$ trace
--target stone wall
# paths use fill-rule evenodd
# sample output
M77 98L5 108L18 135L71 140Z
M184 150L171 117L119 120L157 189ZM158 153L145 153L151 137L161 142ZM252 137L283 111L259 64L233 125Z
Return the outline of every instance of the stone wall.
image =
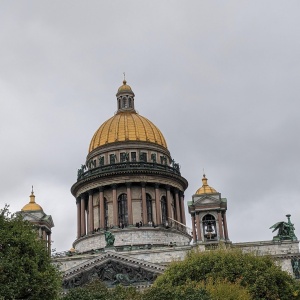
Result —
M146 245L163 245L167 246L171 244L175 244L179 246L186 246L190 244L190 236L177 230L170 229L166 229L161 227L147 227L145 226L140 228L133 227L129 227L122 229L112 229L110 230L115 237L115 241L114 246L118 247L119 246ZM104 248L106 244L103 230L94 234L87 235L75 241L73 245L76 251L83 252Z
M277 255L294 254L298 254L299 252L299 242L297 241L283 241L279 242L269 241L259 241L257 242L253 242L235 243L234 242L233 247L241 248L244 252L252 252L256 254L257 255Z

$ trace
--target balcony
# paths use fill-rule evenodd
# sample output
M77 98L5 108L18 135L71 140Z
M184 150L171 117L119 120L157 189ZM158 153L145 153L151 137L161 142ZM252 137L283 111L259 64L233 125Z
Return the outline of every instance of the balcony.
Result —
M82 166L78 171L77 181L96 175L113 173L121 171L134 171L145 170L162 172L167 173L171 173L176 175L181 176L179 165L175 163L174 167L168 165L155 163L151 162L152 163L144 162L125 162L123 163L116 163L97 167L93 167L86 171L86 166Z

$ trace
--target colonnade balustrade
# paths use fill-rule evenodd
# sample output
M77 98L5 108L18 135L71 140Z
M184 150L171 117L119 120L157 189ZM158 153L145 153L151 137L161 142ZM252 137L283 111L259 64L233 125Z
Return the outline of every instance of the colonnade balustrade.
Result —
M82 194L76 199L77 209L77 239L88 234L92 234L96 228L107 230L107 226L116 228L120 225L118 207L118 185L114 184L106 187L100 187L98 189L94 189ZM161 189L165 189L167 209L167 218L172 217L176 221L180 223L186 224L184 206L184 197L183 192L169 186L165 186L158 184L154 184L154 191L155 199L153 199L155 209L152 213L152 219L148 220L146 196L146 183L142 182L140 185L141 189L141 220L143 225L154 224L153 220L155 219L156 221L155 225L159 226L167 224L162 224L162 215L160 193ZM126 183L127 209L127 218L128 222L125 226L134 226L137 224L133 224L132 191L132 183ZM112 218L113 224L107 224L106 219L107 218L105 204L104 189L107 188L111 191L112 205L113 212L112 213ZM98 217L99 223L95 225L94 216L93 194L97 193L100 194L99 195ZM175 207L174 214L172 212L172 204ZM174 202L172 203L172 194L173 196Z

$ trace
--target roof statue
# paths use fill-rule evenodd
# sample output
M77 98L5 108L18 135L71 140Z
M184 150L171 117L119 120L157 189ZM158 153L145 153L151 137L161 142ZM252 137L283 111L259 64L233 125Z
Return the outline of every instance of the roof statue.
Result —
M279 222L270 227L270 229L273 229L272 233L273 232L277 230L279 230L278 231L277 235L273 237L273 241L277 241L288 240L297 241L297 238L294 232L295 231L294 224L291 223L290 219L291 215L287 213L286 217L288 218L288 222L283 222L285 221Z
M107 231L103 234L105 235L106 247L109 247L114 246L115 238L113 234L111 232Z

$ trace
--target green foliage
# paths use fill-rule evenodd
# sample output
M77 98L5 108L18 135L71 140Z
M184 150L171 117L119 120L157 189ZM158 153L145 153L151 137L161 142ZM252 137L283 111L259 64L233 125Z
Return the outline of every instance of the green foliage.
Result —
M153 286L147 289L144 293L142 299L145 300L213 300L205 289L203 285L191 281L187 281L184 285L175 287L173 286Z
M110 294L111 300L141 300L142 298L142 296L140 292L138 291L133 287L125 287L121 285L119 285L115 288L110 290Z
M209 293L212 299L213 300L237 300L235 299L244 300L251 300L252 298L249 292L245 287L241 286L239 281L232 283L225 280L218 280L215 282L211 279L205 282L205 284L202 282L201 284Z
M124 287L119 285L112 289L108 289L104 283L98 280L96 280L84 286L72 289L64 296L62 300L95 300L93 299L102 300L141 300L141 294L133 287Z
M97 299L104 300L108 294L108 290L105 284L99 281L93 281L85 286L72 289L69 290L67 294L63 297L63 300L84 300Z
M61 284L61 278L57 269L51 263L50 258L42 242L38 240L36 232L31 224L23 220L21 216L10 215L7 205L0 212L0 299L57 299Z
M287 273L281 270L270 257L264 256L256 256L252 254L244 254L239 250L217 250L215 251L197 252L197 251L189 253L184 261L172 263L163 275L159 276L154 285L156 288L167 286L184 286L188 280L207 283L210 279L214 282L225 280L232 283L239 282L241 286L246 287L249 291L253 299L266 299L270 300L275 299L287 300L296 299L300 299L299 295L299 284Z

